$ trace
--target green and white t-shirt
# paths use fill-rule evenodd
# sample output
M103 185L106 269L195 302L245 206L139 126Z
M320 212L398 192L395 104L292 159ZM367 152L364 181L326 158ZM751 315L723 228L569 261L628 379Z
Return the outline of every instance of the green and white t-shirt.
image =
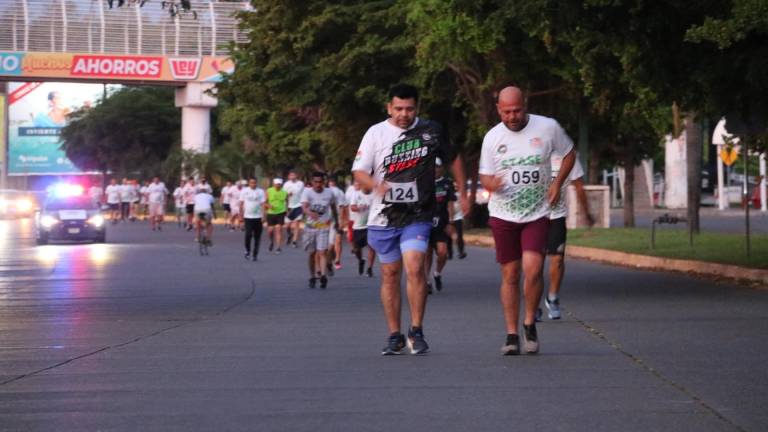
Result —
M482 146L480 161L479 174L504 178L503 187L492 193L488 205L489 215L509 222L522 223L533 221L545 217L549 217L550 209L546 194L551 181L551 157L553 153L566 155L573 149L573 143L559 124L554 119L529 113L527 126L517 132L511 130L502 123L498 124L485 135Z
M566 218L568 213L566 200L567 189L571 182L584 176L583 170L578 158L577 156L574 165L568 177L564 182L561 191L560 197L558 202L555 206L551 208L550 219ZM557 154L553 154L551 159L552 173L551 175L553 180L557 177L562 163L563 156Z
M265 192L259 188L253 188L248 187L241 190L238 201L243 203L243 218L248 219L255 219L262 218L263 210L263 205L266 200Z

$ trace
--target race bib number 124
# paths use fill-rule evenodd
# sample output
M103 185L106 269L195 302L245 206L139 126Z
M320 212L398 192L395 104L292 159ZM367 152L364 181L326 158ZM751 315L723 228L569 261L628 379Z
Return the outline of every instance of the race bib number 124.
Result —
M411 203L418 202L418 190L415 180L414 182L396 183L389 182L390 189L384 194L384 201L391 203Z

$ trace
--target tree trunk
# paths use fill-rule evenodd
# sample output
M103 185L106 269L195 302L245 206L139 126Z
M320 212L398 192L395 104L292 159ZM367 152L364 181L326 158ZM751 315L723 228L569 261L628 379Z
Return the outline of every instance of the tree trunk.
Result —
M630 228L635 226L634 201L634 177L635 165L630 153L625 156L624 167L625 173L624 186L623 211L624 227Z
M587 175L587 184L598 184L598 179L600 174L599 165L599 153L594 147L589 150L590 155L588 160Z
M687 184L687 216L689 228L693 233L698 234L700 230L699 217L699 210L701 199L701 177L702 155L702 132L695 118L695 113L687 113L685 120L686 146Z

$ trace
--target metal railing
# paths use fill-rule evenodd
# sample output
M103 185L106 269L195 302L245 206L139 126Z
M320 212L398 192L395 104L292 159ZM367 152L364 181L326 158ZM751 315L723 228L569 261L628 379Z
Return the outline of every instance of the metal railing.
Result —
M226 46L231 40L239 43L246 42L247 34L238 28L235 14L250 7L247 2L201 1L192 1L192 8L197 14L197 20L190 14L181 14L173 19L167 9L162 8L162 0L147 0L142 8L137 3L127 1L124 6L110 9L106 0L3 0L0 4L0 51L101 53L183 55L224 55L228 53Z

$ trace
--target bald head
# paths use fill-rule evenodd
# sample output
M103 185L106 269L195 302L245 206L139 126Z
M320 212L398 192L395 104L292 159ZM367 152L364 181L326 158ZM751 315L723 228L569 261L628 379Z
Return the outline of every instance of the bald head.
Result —
M497 107L497 111L502 121L508 129L516 132L521 130L527 125L528 119L524 95L522 91L518 88L513 86L503 88L498 96Z

